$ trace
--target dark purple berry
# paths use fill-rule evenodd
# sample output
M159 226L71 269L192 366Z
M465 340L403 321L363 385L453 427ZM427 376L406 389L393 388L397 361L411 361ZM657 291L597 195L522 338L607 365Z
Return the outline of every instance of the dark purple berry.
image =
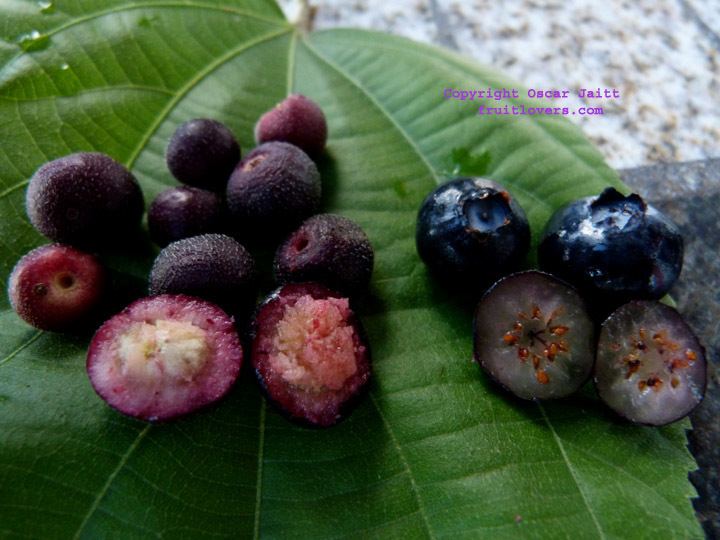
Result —
M518 269L527 254L530 241L530 229L523 209L504 187L491 180L480 178L457 178L440 186L427 196L420 209L417 220L416 241L418 253L430 270L444 282L452 286L483 288L508 272Z
M370 354L360 323L349 306L348 299L318 284L305 283L285 285L269 296L259 308L254 322L251 355L252 363L261 386L269 399L280 411L296 422L316 427L329 427L346 416L368 383L371 373Z
M307 219L297 230L288 237L275 254L274 269L275 277L278 283L312 281L319 282L337 290L350 294L367 288L372 274L374 254L370 241L361 227L351 220L342 216L330 214L320 214Z
M578 200L558 210L547 223L539 249L539 261L541 268L562 278L573 284L594 301L617 305L634 298L657 299L665 295L681 273L683 255L683 241L678 227L666 216L647 204L636 194L624 196L613 188L607 188L601 195Z
M258 144L273 141L280 141L287 142L299 147L309 155L315 157L321 154L325 146L327 138L327 125L325 115L321 109L314 101L300 94L294 94L289 96L260 118L255 127L255 139Z
M144 208L143 196L137 181L127 169L106 155L98 153L76 153L52 161L39 168L30 181L26 196L27 212L31 222L42 234L55 241L74 245L98 247L138 230Z
M234 227L241 236L270 236L282 232L286 232L317 211L319 207L321 194L321 181L319 172L313 161L298 147L282 142L270 142L258 146L243 159L231 176L227 189L227 202Z
M231 314L241 314L253 306L256 295L254 262L250 254L242 245L232 238L221 234L208 234L184 239L171 243L160 252L153 265L149 278L149 294L183 294L200 297L219 305Z
M208 119L196 119L183 123L174 133L166 151L166 159L169 170L178 181L185 184L213 191L223 191L234 168L240 160L240 147L232 132L224 125L216 120Z
M595 354L594 327L583 300L573 288L550 275L535 271L528 271L511 275L500 280L487 291L477 306L474 323L474 358L491 377L518 397L525 399L549 399L567 396L579 389L591 373Z
M649 301L633 301L620 307L602 324L594 373L595 382L600 398L617 413L632 422L656 426L668 424L686 416L703 400L706 386L706 364L704 348L676 310L663 304Z
M102 299L106 282L106 271L95 257L68 246L57 244L50 244L32 250L19 260L9 278L8 294L12 307L23 320L36 328L52 331L60 331L72 329L87 321Z
M150 235L153 241L162 247L174 241L189 237L210 233L222 232L224 225L224 205L220 196L212 192L192 187L183 186L168 189L159 194L153 201L148 212L148 223Z
M150 421L166 420L189 413L217 401L228 392L238 377L243 359L243 350L232 319L218 307L201 299L180 295L162 295L138 300L103 324L93 338L88 351L87 369L90 380L96 392L112 407L124 414Z

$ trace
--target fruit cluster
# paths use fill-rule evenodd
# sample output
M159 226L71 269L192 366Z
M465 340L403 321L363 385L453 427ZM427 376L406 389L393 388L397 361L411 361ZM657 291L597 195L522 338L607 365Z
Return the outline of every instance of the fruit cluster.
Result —
M682 269L683 241L676 224L636 194L626 196L610 187L597 196L582 198L558 210L547 223L539 245L538 257L540 269L517 272L528 253L531 233L524 211L507 189L487 178L457 178L442 185L427 196L419 211L416 235L417 250L433 275L449 286L485 291L476 307L474 323L474 358L491 378L521 399L547 399L565 397L577 391L592 374L598 394L611 409L634 423L662 426L688 415L703 399L706 383L706 362L703 347L675 309L658 302L674 284ZM595 322L603 320L598 333Z
M254 132L258 146L241 159L241 149L231 130L216 120L194 119L179 126L167 146L166 161L171 174L184 185L161 192L150 205L147 222L151 238L162 248L149 272L149 297L138 299L103 323L93 336L87 356L87 371L94 389L110 406L125 414L150 421L165 420L195 411L224 397L238 378L246 350L259 382L269 400L292 420L320 428L338 423L367 386L371 372L369 351L364 332L348 300L368 286L373 268L373 248L358 224L340 215L317 214L321 200L321 176L313 159L322 155L328 134L324 113L313 101L301 95L291 95L259 119ZM9 298L17 314L34 327L51 331L73 331L96 320L109 287L108 272L95 252L140 228L144 207L143 195L134 175L107 155L79 152L43 165L30 180L26 198L28 217L37 230L55 242L33 250L18 261L9 281ZM286 236L276 251L273 269L279 288L259 305L249 326L244 322L257 303L256 263L241 241L269 247ZM240 336L248 328L246 345Z

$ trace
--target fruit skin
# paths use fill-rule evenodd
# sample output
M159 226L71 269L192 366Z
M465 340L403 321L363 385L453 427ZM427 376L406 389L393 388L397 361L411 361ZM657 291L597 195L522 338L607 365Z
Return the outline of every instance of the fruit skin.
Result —
M49 244L37 248L24 255L15 266L9 278L8 293L11 305L18 315L29 324L39 329L51 331L63 331L77 328L87 321L99 305L104 295L107 278L106 270L94 256L65 245L57 244Z
M573 287L551 275L533 270L516 273L501 279L488 290L477 305L474 321L474 359L489 376L507 390L523 399L553 399L565 397L577 391L588 379L592 370L595 352L595 336L594 325L583 300Z
M153 201L148 212L148 225L151 238L157 244L163 247L174 241L189 237L210 233L217 233L222 232L225 223L224 218L224 205L222 200L216 193L192 187L182 186L168 189L160 193Z
M296 226L304 219L315 213L319 207L321 196L321 178L315 163L298 147L282 142L270 142L258 146L245 157L231 175L227 188L227 202L234 227L241 236L263 236L267 237L286 232Z
M276 252L274 262L274 273L276 281L281 284L288 282L317 281L341 292L352 294L367 288L371 278L374 258L373 248L367 236L360 226L348 218L332 214L319 214L304 221L299 228L286 239Z
M178 181L185 184L213 191L223 191L230 175L240 159L241 153L240 147L232 132L219 121L203 118L188 121L179 126L171 138L166 151L166 160L169 170Z
M163 421L187 414L219 400L229 391L238 377L243 359L243 349L235 329L233 319L215 305L200 299L182 295L162 295L138 300L104 323L95 334L89 346L86 366L91 383L97 394L115 409L124 414L149 421ZM184 336L186 347L168 332L154 334L155 341L137 342L138 337L124 338L134 325L157 326L158 321L183 324L186 334L188 328L193 332L192 339ZM199 349L205 360L195 369L191 363L191 354ZM144 356L123 359L120 355L129 350L128 357L139 349ZM163 347L158 346L156 342L164 339ZM148 356L148 346L153 349Z
M170 294L184 294L199 297L218 304L230 313L237 315L250 311L256 298L255 264L251 255L241 244L229 236L218 234L208 234L184 239L171 243L160 252L153 264L149 278L149 295Z
M69 155L49 162L38 169L30 180L26 195L26 208L30 221L37 230L55 242L65 243L83 247L102 247L111 241L139 229L144 207L143 195L135 178L127 169L108 156L100 153L83 153Z
M518 268L526 256L530 242L530 231L527 219L522 208L503 186L489 179L463 177L454 179L438 187L426 197L418 213L416 233L416 244L418 253L429 269L447 285L485 287L500 276Z
M658 299L668 292L681 272L683 256L683 239L677 226L666 216L644 202L639 195L633 194L626 197L613 188L607 188L599 196L587 197L577 200L558 210L551 218L546 226L539 248L539 263L541 268L566 280L577 287L592 300L616 306L633 298Z
M707 366L704 348L690 328L675 309L658 302L642 300L634 300L618 308L602 323L594 372L594 381L600 397L615 413L634 423L653 426L667 425L690 414L703 401L707 383Z
M312 100L301 94L293 94L277 104L274 108L262 115L256 124L254 130L255 140L259 144L271 141L282 141L296 145L312 157L318 157L325 148L327 137L327 124L325 116L320 107Z
M341 295L320 284L310 282L289 284L282 286L269 295L258 308L250 330L251 342L251 361L261 388L269 401L285 416L292 421L303 426L323 428L332 426L347 417L367 389L371 374L371 361L370 352L365 332L359 320L351 310L346 322L353 330L353 342L356 348L355 357L357 372L347 379L340 390L326 390L315 393L311 393L295 388L282 379L282 374L275 372L271 369L270 356L273 350L272 340L274 333L288 306L293 306L303 297L308 295L314 299L342 298Z

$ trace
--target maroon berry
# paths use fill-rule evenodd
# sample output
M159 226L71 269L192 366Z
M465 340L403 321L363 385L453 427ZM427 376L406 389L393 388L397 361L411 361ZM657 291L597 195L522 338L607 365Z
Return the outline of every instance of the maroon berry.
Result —
M270 141L283 141L296 145L311 156L316 157L321 154L325 146L327 138L327 125L325 115L321 109L314 101L300 94L294 94L289 96L260 118L255 127L255 139L258 144Z
M594 362L594 326L583 300L573 288L550 275L535 271L528 271L511 275L496 282L485 294L477 306L474 323L474 357L488 375L517 396L524 399L550 399L568 396L578 390L589 377Z
M255 236L269 236L292 229L304 219L317 211L321 196L321 178L315 163L298 147L282 142L270 142L258 146L243 159L230 177L227 188L227 201L234 227L242 237Z
M174 133L166 151L166 159L169 170L178 181L190 185L214 191L220 191L224 190L229 177L240 159L240 148L232 132L224 125L216 120L208 119L195 119L184 123Z
M359 225L346 217L330 214L320 214L307 219L296 231L289 236L276 252L274 264L275 279L280 283L310 281L316 281L335 289L349 294L365 289L368 285L372 274L374 254L368 237Z
M26 207L31 223L43 234L54 241L83 246L103 246L114 238L125 237L139 227L144 207L143 197L138 183L130 172L107 155L96 153L76 153L52 161L39 168L30 181L26 196Z
M285 285L270 295L258 310L253 326L252 363L259 381L268 398L279 410L298 423L318 427L328 427L340 421L348 412L368 383L371 374L370 355L361 325L351 309L347 299L318 284L305 283Z
M600 398L616 412L632 422L656 426L668 424L686 416L702 401L705 392L707 372L704 348L676 310L661 303L649 301L633 301L620 307L603 323L598 346L594 377Z
M222 398L230 389L238 377L243 359L243 352L232 318L215 305L200 299L182 295L162 295L138 300L104 323L93 338L88 351L87 369L90 380L96 392L112 407L124 414L150 421L164 420L190 413Z
M222 199L215 193L197 188L183 186L168 189L160 193L153 201L148 212L148 223L150 235L153 241L162 247L172 242L185 238L204 234L221 232L224 224L224 207Z
M160 252L151 269L149 280L149 294L185 294L199 297L218 304L229 312L237 315L250 312L255 303L256 297L254 261L249 252L239 243L231 237L219 234L208 234L188 238L171 243Z
M84 322L97 306L103 295L107 273L95 257L68 246L57 244L50 244L34 249L21 258L10 275L8 293L12 307L20 317L33 326L44 330L59 331L73 328Z

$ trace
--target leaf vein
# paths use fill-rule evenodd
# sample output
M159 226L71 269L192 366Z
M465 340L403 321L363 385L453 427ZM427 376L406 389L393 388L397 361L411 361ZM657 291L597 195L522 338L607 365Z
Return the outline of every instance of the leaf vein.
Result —
M102 500L109 490L113 482L117 475L126 464L132 454L136 449L149 431L153 424L147 424L143 430L139 432L136 438L121 457L116 468L112 471L107 480L94 500L85 516L79 526L74 536L76 540L80 535L92 516L97 510Z
M548 416L542 404L537 403L543 417L551 432L554 440L559 449L568 470L578 490L592 520L600 538L604 539L606 537L583 489L574 467L568 457L564 446Z

